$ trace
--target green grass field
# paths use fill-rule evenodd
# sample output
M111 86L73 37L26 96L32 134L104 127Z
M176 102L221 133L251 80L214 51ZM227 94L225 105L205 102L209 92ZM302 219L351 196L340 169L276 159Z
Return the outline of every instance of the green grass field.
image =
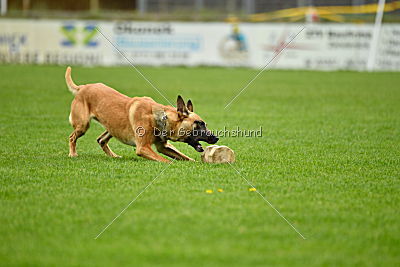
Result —
M238 126L242 129L263 129L263 136L256 138L221 137L219 144L230 146L236 153L237 161L234 165L307 239L303 240L256 192L249 192L249 187L230 165L201 164L199 153L184 143L175 145L198 162L174 162L161 175L97 240L93 239L136 195L168 165L138 158L132 148L111 139L110 147L124 158L113 159L106 156L95 141L103 129L94 122L85 136L78 141L78 158L68 158L68 137L72 129L68 122L69 108L73 97L64 83L64 67L4 66L0 67L0 175L0 266L95 266L128 265L140 266L161 265L181 266L324 265L394 266L400 263L400 217L399 212L400 190L400 75L396 73L320 72L292 71L267 71L225 110L224 106L257 71L249 69L197 68L143 68L143 72L174 102L178 94L194 102L195 111L203 117L211 129L232 129ZM89 68L73 67L73 79L78 83L103 82L130 96L150 96L160 103L168 104L131 68ZM214 194L205 194L206 189L214 189ZM220 187L224 193L215 192Z

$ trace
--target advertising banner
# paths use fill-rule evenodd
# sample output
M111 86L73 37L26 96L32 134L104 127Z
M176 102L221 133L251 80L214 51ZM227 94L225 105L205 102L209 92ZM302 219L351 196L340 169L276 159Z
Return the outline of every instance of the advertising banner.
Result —
M7 63L51 64L66 64L101 65L105 63L104 54L101 48L102 39L101 42L95 28L96 23L80 21L67 22L47 20L0 20L0 63ZM108 55L112 56L113 52Z
M240 66L262 68L271 60L269 67L285 69L334 70L365 70L372 38L373 24L334 24L250 23L231 24L227 23L152 22L121 21L36 20L1 19L0 24L0 63L84 65L98 66L105 65L126 65L131 63L142 65L180 65L191 66L202 65L225 66ZM400 24L384 24L381 30L375 64L375 70L400 70ZM283 52L279 53L284 48Z

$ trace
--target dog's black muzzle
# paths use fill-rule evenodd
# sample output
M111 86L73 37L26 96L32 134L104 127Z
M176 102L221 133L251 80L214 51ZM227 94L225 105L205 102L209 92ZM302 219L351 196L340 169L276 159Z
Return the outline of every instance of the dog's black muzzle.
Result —
M194 130L188 138L187 138L185 142L192 146L197 152L203 152L204 150L200 143L198 142L202 141L206 142L209 144L213 144L217 143L219 139L217 136L213 135L211 131L207 130L202 130L200 131Z
M209 141L205 141L210 144L214 144L218 142L219 140L219 138L213 135L207 140Z

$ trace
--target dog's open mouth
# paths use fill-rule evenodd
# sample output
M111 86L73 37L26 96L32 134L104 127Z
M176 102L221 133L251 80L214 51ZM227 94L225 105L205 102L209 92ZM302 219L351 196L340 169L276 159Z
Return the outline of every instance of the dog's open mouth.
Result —
M204 150L202 146L199 142L193 142L195 143L190 143L191 146L198 152L203 152Z
M201 141L205 142L209 144L216 144L219 139L219 138L211 134L211 132L207 131L209 132L205 132L204 136L194 135L189 136L184 142L188 144L194 148L197 152L204 152L204 150L202 146L199 142Z

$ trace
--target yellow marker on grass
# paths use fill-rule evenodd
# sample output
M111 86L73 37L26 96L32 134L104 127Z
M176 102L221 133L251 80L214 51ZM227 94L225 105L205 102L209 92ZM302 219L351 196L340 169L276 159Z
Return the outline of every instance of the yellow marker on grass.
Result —
M216 191L220 192L224 192L224 190L223 189L219 189Z
M248 189L250 192L254 192L257 191L256 188L253 187Z
M205 191L207 194L212 194L213 192L213 190L209 189Z

